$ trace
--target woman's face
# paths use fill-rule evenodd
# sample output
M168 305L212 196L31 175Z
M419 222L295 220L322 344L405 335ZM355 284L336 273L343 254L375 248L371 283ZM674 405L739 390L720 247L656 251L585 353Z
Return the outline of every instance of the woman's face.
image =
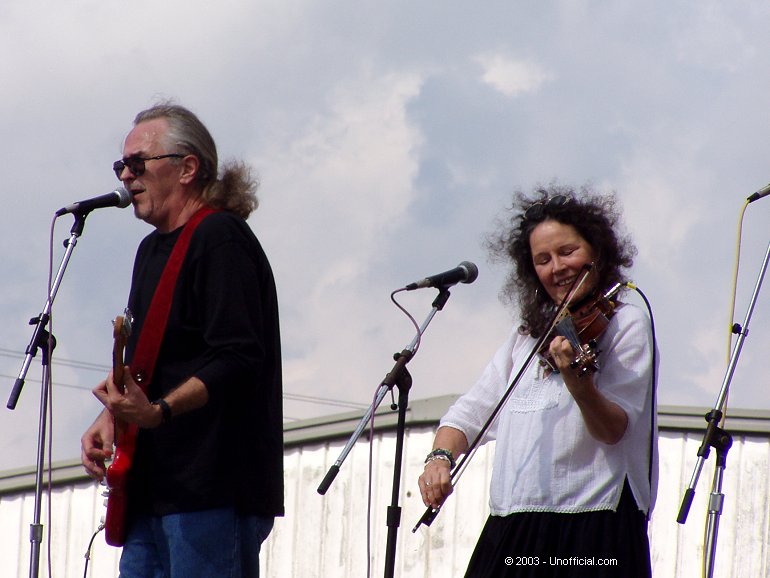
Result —
M596 256L593 247L581 236L573 226L560 223L553 220L545 220L537 225L531 232L529 240L533 264L537 275L545 291L556 304L560 304L573 286L586 271L585 266L594 263ZM594 289L597 274L594 268L570 301L574 302L578 301Z

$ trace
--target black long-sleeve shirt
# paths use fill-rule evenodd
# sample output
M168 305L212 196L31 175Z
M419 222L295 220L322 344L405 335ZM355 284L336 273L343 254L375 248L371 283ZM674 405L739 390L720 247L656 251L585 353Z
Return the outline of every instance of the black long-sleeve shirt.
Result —
M205 218L194 233L176 284L167 326L148 393L150 401L163 396L193 376L199 378L206 386L210 398L204 407L173 418L155 429L140 430L134 463L129 476L129 509L158 515L232 506L242 513L269 516L283 515L283 458L281 356L277 295L270 265L254 233L242 218L220 211ZM129 364L150 303L164 267L182 228L167 234L153 232L140 243L135 260L129 304L135 320L126 355Z

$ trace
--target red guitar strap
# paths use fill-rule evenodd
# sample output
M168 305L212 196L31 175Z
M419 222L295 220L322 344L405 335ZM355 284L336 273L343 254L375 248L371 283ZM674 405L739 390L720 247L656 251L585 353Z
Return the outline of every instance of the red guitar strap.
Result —
M131 364L133 376L146 395L148 385L151 381L160 347L164 335L173 298L173 293L180 270L188 249L193 232L204 218L216 210L209 207L202 207L190 219L185 225L179 237L165 266L159 282L154 294L140 333Z

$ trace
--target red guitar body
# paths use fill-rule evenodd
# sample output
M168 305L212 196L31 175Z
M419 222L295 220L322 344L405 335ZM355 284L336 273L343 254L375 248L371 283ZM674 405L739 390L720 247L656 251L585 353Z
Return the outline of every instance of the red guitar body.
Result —
M136 444L138 428L132 424L123 429L115 451L115 457L107 470L106 479L108 491L106 516L105 521L105 539L109 545L120 547L125 543L127 502L127 478L132 465Z
M126 531L127 493L127 480L132 464L135 451L138 432L138 427L133 424L127 424L115 418L115 450L114 457L106 472L106 481L107 489L106 493L105 539L109 545L120 547L125 543ZM113 380L116 385L122 386L124 382L124 368L123 353L126 341L131 331L132 318L128 309L124 316L119 316L114 323L113 372Z

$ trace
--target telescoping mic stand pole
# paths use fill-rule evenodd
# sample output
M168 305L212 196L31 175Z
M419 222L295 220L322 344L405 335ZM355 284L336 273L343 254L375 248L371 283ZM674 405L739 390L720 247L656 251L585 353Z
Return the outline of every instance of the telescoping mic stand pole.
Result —
M26 355L20 372L15 382L6 407L11 410L15 409L24 384L29 367L39 348L43 350L42 361L43 371L40 404L36 463L35 490L33 521L30 527L31 556L29 578L39 577L40 552L43 535L43 527L41 523L43 476L45 465L45 449L50 381L50 362L55 344L55 339L45 328L50 319L52 307L66 269L79 237L82 233L88 212L74 213L75 222L71 230L71 236L65 243L66 250L56 276L50 288L49 295L42 312L29 323L35 326L32 338L26 350Z
M711 493L708 505L708 514L706 534L707 543L704 552L705 577L713 578L717 542L718 528L724 500L722 484L727 455L732 442L731 435L717 425L722 419L731 381L746 337L753 312L770 259L770 244L769 244L751 299L745 319L742 327L736 324L732 332L738 334L715 407L704 416L708 424L703 441L697 453L698 458L690 483L684 495L677 520L681 524L685 523L695 494L695 490L705 461L709 456L711 446L717 450L717 459Z

